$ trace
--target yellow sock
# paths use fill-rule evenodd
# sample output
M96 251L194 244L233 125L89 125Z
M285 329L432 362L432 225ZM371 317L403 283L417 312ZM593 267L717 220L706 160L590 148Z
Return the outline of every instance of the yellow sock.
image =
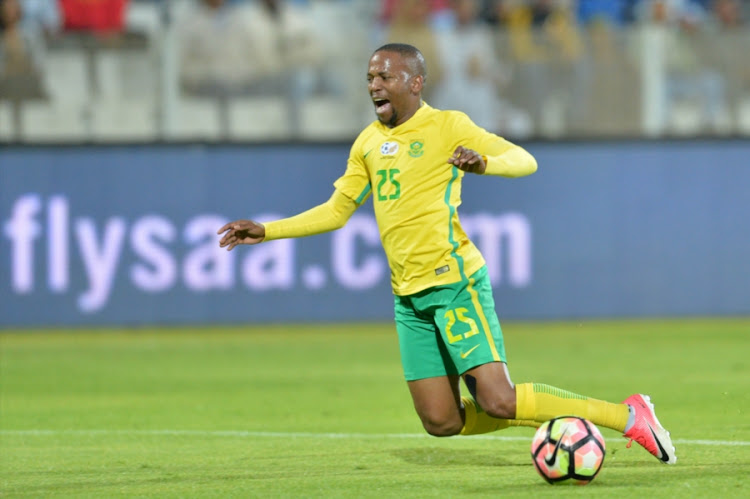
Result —
M507 428L513 426L528 426L537 427L540 425L534 421L501 419L494 418L486 414L472 397L462 397L465 413L465 423L460 433L463 435L474 435L487 433Z
M629 416L629 407L625 404L617 404L590 398L553 387L548 385L535 383L516 384L516 419L529 419L542 423L558 416L577 416L587 419L596 425L624 432Z

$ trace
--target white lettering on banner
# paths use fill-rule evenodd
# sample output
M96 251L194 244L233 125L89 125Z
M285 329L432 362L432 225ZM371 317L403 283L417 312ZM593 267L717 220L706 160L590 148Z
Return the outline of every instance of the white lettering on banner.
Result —
M104 227L101 242L97 241L96 226L94 220L86 218L82 218L76 221L75 227L82 258L89 283L89 290L80 296L78 301L80 309L85 312L97 311L106 303L113 284L116 271L126 233L126 225L124 219L115 217L108 220Z
M295 281L294 274L295 266L295 241L291 239L281 239L254 246L247 252L238 252L236 248L232 253L238 258L242 258L241 265L242 278L245 286L254 291L265 291L274 289L281 290L288 290L293 288ZM281 214L270 213L256 216L255 219L261 222L283 218Z
M4 225L4 232L11 242L11 277L13 290L19 294L27 294L32 292L34 288L34 240L41 234L41 229L35 218L41 207L41 201L39 196L35 194L28 194L19 198L14 204L11 218Z
M240 285L254 292L307 290L313 292L336 284L347 290L366 290L390 282L389 270L380 243L379 230L371 213L356 213L344 227L330 234L330 260L300 264L297 254L298 239L282 239L229 252L219 247L216 229L228 221L223 217L213 214L199 214L186 221L183 230L164 214L149 214L130 220L117 215L101 221L86 216L73 217L68 197L55 194L46 201L37 193L28 193L17 198L12 206L10 216L3 224L3 233L10 242L9 263L11 292L18 295L34 294L38 271L46 272L48 291L55 294L78 292L77 302L80 312L92 314L105 308L114 289L126 286L116 279L125 277L135 290L146 293L165 293L181 288L192 292L231 291ZM527 217L517 211L500 214L487 213L465 214L461 218L466 231L484 254L492 283L517 288L529 287L532 277L532 227ZM82 292L70 288L72 264L81 264L84 283ZM279 219L283 214L272 213L257 216L258 220ZM37 251L46 257L46 269L42 265L44 260L37 258Z
M54 292L61 292L68 288L69 282L69 269L67 264L69 260L69 244L68 237L69 229L68 225L69 217L67 200L61 196L55 196L50 199L48 209L49 226L48 229L49 240L48 247L48 260L49 270L48 279L50 290Z
M191 247L195 247L186 256L183 268L183 278L188 288L199 291L207 291L213 289L220 289L224 290L231 289L234 284L233 275L233 260L226 250L218 246L216 238L216 229L226 223L225 219L217 215L204 215L195 218L188 222L185 229L185 242Z
M168 249L159 243L172 243L176 236L176 230L169 220L161 216L151 215L141 218L132 225L130 241L133 252L144 261L136 263L131 267L130 274L133 283L142 290L154 293L166 290L174 286L177 276L177 263Z
M288 290L294 287L294 276L295 242L291 239L283 239L268 242L259 246L254 247L242 258L242 271L243 281L248 288L257 291L264 291L274 289Z
M507 281L514 287L526 287L531 283L532 273L531 246L531 226L527 218L520 213L512 212L501 215L495 215L484 213L475 214L467 218L462 217L462 224L467 234L481 251L487 263L488 272L492 285L497 285L504 281L503 276L503 261L506 265L508 276Z
M345 226L332 234L332 245L331 260L333 273L340 284L347 288L357 290L373 287L383 277L385 270L385 262L382 256L371 255L364 258L359 265L356 261L356 239L360 238L371 247L380 247L380 238L377 224L372 216L359 214L355 214L349 220Z
M302 279L306 288L312 290L318 290L324 287L327 281L327 277L324 269L316 265L306 267L302 272Z

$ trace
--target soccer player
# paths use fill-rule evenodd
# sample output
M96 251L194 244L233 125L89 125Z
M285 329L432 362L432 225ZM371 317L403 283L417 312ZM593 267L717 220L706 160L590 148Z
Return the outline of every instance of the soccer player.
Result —
M518 178L535 172L538 166L534 157L522 148L475 125L464 113L434 109L421 99L427 73L422 53L412 45L393 43L378 48L371 57L367 74L368 88L378 119L362 131L352 146L345 173L335 181L333 194L326 202L298 215L263 224L250 220L237 220L219 228L220 246L231 250L239 244L255 244L274 239L308 236L341 228L361 204L371 195L382 242L389 263L395 303L395 319L404 373L416 410L427 433L437 436L482 434L512 426L536 426L556 416L569 415L583 417L598 425L623 432L625 437L642 445L662 462L672 464L677 460L669 434L658 421L648 397L636 393L620 404L589 398L540 383L514 384L509 377L501 328L494 307L492 290L483 257L462 228L457 215L464 173ZM461 376L470 393L462 397L460 391Z

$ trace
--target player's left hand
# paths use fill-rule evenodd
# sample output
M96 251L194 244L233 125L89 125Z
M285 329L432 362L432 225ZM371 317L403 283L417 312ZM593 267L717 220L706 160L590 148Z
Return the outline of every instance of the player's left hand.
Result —
M217 231L217 235L224 235L219 242L221 248L226 247L229 252L236 246L242 244L254 245L262 242L265 238L265 225L251 220L237 220L226 224Z
M466 172L481 174L485 173L486 165L484 159L480 154L473 150L466 148L463 146L458 146L455 150L453 154L447 162Z

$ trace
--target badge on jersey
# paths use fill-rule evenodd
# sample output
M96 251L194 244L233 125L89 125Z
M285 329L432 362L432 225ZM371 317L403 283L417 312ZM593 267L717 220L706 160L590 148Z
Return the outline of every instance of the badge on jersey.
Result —
M423 147L425 142L421 139L411 141L410 145L409 156L413 158L417 158L422 156L424 152Z
M395 155L399 148L399 144L396 142L387 141L381 145L380 151L383 156L390 156Z

